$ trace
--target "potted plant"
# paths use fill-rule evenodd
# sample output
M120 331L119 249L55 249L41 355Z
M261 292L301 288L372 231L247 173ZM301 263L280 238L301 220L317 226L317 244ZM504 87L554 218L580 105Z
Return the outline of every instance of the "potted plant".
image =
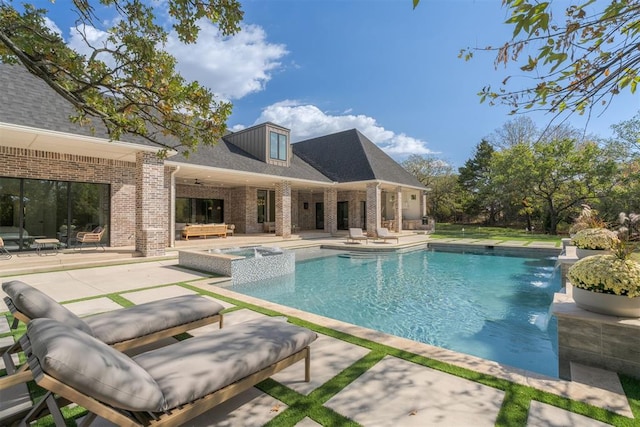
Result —
M621 214L620 218L623 225L618 231L616 239L612 241L612 253L586 257L577 261L569 270L567 276L573 287L573 298L578 306L587 310L603 314L626 317L640 317L640 262L632 259L631 255L636 248L633 224L640 221L640 216L632 214L628 216Z
M610 251L615 244L619 241L618 234L605 228L587 228L579 231L572 237L571 242L576 248L576 253L579 258L598 254L602 254L602 251Z

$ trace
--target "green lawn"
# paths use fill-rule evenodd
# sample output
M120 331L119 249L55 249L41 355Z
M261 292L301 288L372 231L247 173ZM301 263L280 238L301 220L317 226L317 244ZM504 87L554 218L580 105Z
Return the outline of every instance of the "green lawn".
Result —
M443 223L437 223L436 230L432 235L433 238L464 238L479 239L502 240L542 241L549 242L554 242L560 245L562 236L527 232L523 229L517 229L502 227L494 227L471 225L466 225Z

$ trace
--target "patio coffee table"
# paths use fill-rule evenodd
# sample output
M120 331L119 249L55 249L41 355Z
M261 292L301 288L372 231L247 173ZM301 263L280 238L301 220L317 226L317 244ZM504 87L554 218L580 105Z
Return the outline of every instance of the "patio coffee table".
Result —
M52 255L57 255L60 243L58 239L52 238L40 238L33 240L36 247L36 251L39 256ZM45 251L49 245L52 252L48 253L43 253L42 250L45 249Z

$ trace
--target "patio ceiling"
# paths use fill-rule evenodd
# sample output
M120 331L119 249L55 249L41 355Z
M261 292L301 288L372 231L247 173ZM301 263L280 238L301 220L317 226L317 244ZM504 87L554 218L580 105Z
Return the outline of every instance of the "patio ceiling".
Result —
M108 159L135 162L137 152L144 151L157 152L156 148L115 141L108 141L104 139L44 130L12 125L7 125L0 123L0 140L4 146L83 156L99 157Z
M285 180L290 182L293 189L300 191L308 190L309 191L318 190L331 187L326 183L322 183L292 178L224 169L190 165L173 162L166 162L173 166L180 166L175 175L176 184L193 185L203 185L215 187L232 187L246 186L266 188L271 187Z

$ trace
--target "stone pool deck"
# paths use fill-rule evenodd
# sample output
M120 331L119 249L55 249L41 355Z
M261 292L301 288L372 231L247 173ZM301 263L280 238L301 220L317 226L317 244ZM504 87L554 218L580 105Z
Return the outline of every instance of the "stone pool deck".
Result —
M298 318L326 328L468 369L479 374L485 374L603 408L625 417L634 418L616 374L582 366L574 366L574 382L541 376L481 359L396 337L237 294L215 285L221 280L178 267L176 255L138 263L119 252L110 257L108 251L104 254L62 254L56 257L24 256L0 263L1 281L20 279L43 291L81 316L120 307L105 295L117 294L136 304L202 290ZM322 405L364 426L394 426L459 425L494 426L505 399L505 391L392 356L387 354L340 390L327 390L327 380L357 369L358 361L373 355L370 349L322 333L319 338L312 346L312 378L310 384L302 381L302 365L295 365L276 375L274 379L303 396L315 392L331 395ZM261 426L287 409L287 405L274 397L254 388L199 417L189 426ZM530 405L525 426L565 425L602 426L608 424L533 400ZM29 402L25 387L15 387L0 393L0 411L11 411ZM229 312L225 317L225 326L263 316L247 307ZM307 246L325 241L338 245L343 244L338 239L320 238L315 241L276 242L281 247ZM32 272L40 259L57 259L58 271ZM10 340L7 321L0 318L0 346ZM424 243L426 238L402 237L398 248ZM307 416L295 425L304 427L321 425ZM91 426L105 426L110 424L98 418ZM216 327L209 326L192 332L196 335ZM457 239L460 244L476 244L468 239ZM231 304L221 301L225 307L233 308ZM531 247L538 244L518 242ZM6 307L0 304L0 312L6 311ZM238 241L224 243L232 246ZM546 242L540 247L550 247Z

